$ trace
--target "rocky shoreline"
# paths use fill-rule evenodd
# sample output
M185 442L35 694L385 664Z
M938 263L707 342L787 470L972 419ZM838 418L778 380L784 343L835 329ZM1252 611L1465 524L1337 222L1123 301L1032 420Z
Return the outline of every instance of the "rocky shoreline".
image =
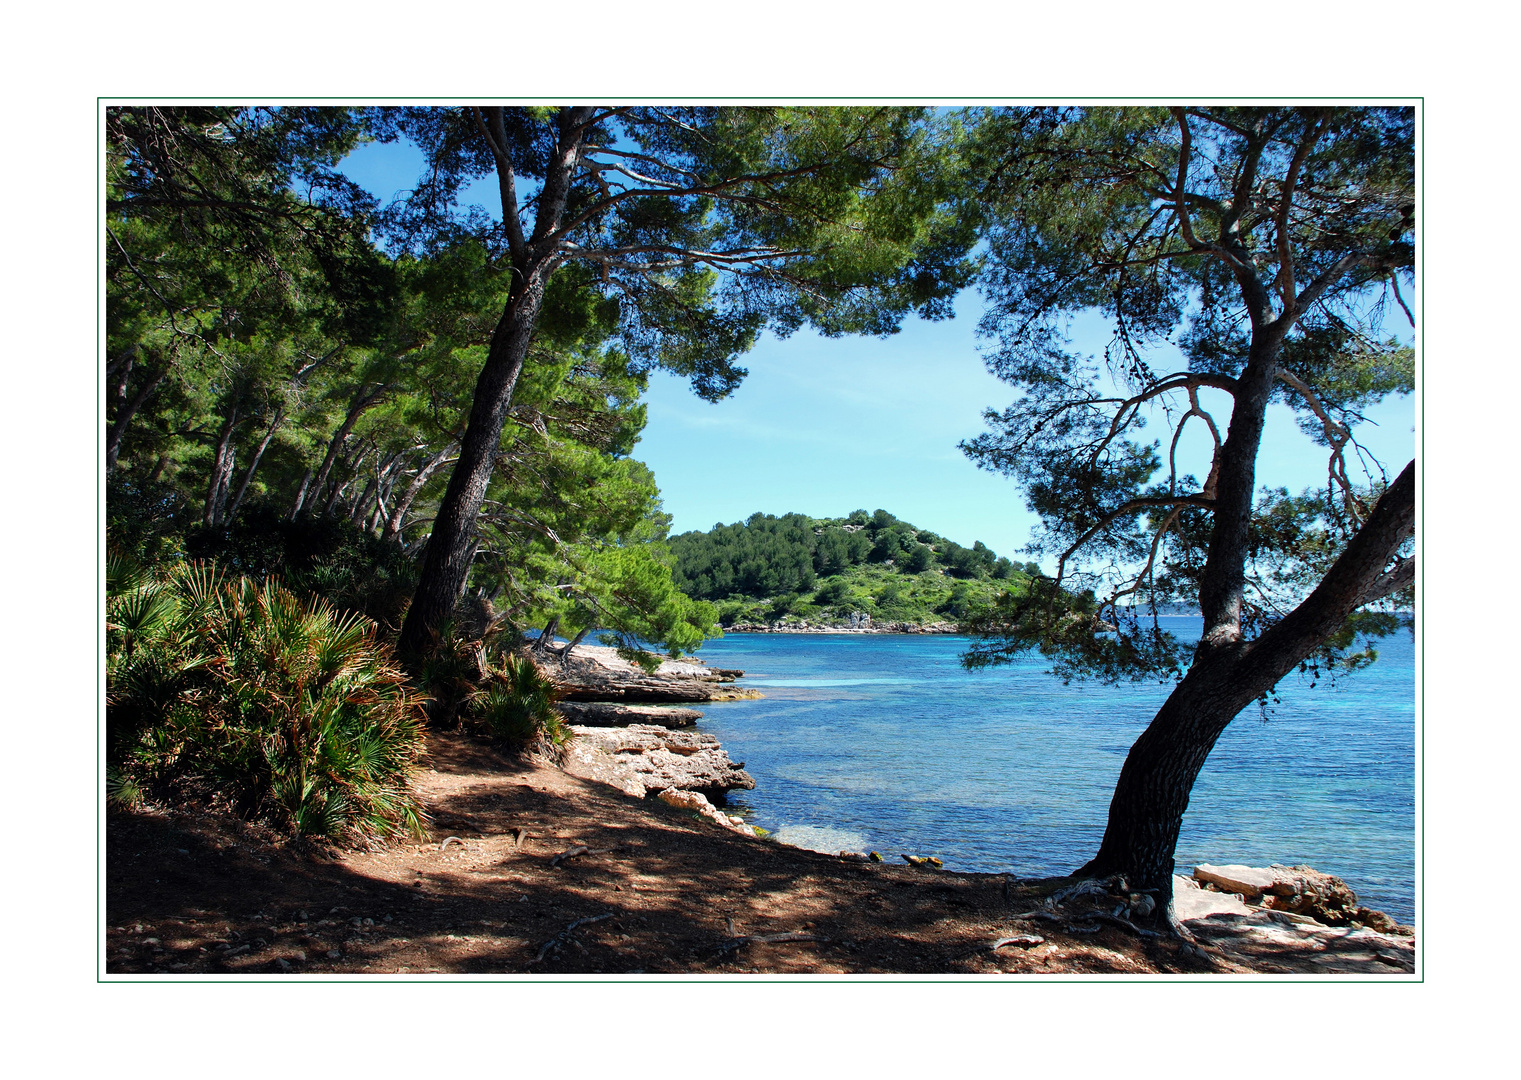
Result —
M712 668L697 659L666 660L650 673L619 657L613 648L581 645L568 656L547 650L533 654L542 671L555 681L562 697L556 706L574 736L561 756L560 769L570 776L610 786L637 800L651 798L690 813L727 833L753 838L764 834L722 809L729 791L754 789L755 781L712 735L691 730L703 714L689 703L761 696L733 685L744 671ZM1174 875L1174 915L1201 948L1251 967L1283 965L1346 972L1415 972L1414 931L1386 914L1358 904L1355 893L1340 878L1305 867L1200 864L1190 877ZM1132 895L1122 881L1082 882L1055 895L1065 902L1031 914L1086 934L1084 919L1134 925L1128 920L1148 918L1154 908L1146 896ZM732 627L733 632L790 633L955 633L955 625L870 624L869 618L846 627L797 624ZM844 862L882 861L878 855L841 851L837 857ZM903 858L923 868L940 866L937 858ZM1025 934L1008 941L1043 942L1039 934Z
M690 703L760 697L759 692L734 686L743 671L711 668L697 659L665 660L651 673L626 660L610 647L579 645L571 651L529 650L541 672L555 683L560 699L555 706L574 737L563 755L562 767L570 774L610 785L633 797L679 798L683 807L694 810L722 826L754 836L754 829L718 810L730 790L755 788L755 780L732 760L715 736L690 730L704 714Z
M952 635L960 633L960 628L955 622L939 621L930 623L890 622L875 623L866 613L854 613L848 622L813 623L806 620L784 620L774 623L737 623L724 629L725 633L811 634L929 634Z

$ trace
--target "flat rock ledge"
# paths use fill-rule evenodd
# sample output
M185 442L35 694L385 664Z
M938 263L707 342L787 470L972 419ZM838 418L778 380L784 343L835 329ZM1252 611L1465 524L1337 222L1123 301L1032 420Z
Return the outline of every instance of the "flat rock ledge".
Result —
M1220 865L1200 864L1194 870L1194 882L1202 889L1235 896L1246 905L1307 917L1327 926L1365 926L1379 932L1403 936L1413 935L1413 930L1398 923L1386 914L1359 904L1355 893L1342 879L1307 866L1283 866L1253 867L1237 864Z
M695 658L663 661L654 673L649 673L619 656L614 648L580 644L567 657L558 652L530 653L543 674L555 683L563 701L657 703L689 703L761 696L758 692L732 686L743 671L710 667Z
M673 729L690 727L703 717L703 713L698 709L665 705L633 704L614 702L561 701L555 704L556 709L569 724L596 727L616 727L637 724L653 725Z
M1414 974L1416 968L1413 932L1403 926L1394 934L1357 921L1347 925L1328 925L1304 914L1247 904L1238 893L1225 893L1204 887L1198 879L1174 875L1174 912L1200 943L1255 971L1288 973L1305 971L1305 964L1329 974L1382 975ZM1207 867L1204 873L1211 876L1223 868ZM1396 926L1386 914L1374 913Z
M714 736L693 731L679 731L648 724L635 724L625 727L570 726L574 736L565 753L565 770L573 775L609 784L635 797L671 790L696 792L721 805L729 790L755 788L755 780L743 770L743 763L734 763Z

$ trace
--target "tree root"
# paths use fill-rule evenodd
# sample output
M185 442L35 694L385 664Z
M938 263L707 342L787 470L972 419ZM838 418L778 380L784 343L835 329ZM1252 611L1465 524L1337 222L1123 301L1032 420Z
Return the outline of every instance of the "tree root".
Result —
M817 934L802 932L784 932L777 933L736 937L720 944L717 951L720 955L737 950L749 944L768 944L788 942L812 942L827 943L830 939Z

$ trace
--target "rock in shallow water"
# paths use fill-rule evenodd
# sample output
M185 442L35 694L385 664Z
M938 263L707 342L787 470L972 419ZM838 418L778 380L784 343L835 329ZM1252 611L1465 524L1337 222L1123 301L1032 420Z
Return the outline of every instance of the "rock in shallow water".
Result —
M755 829L747 824L737 816L726 814L716 808L705 796L698 792L668 789L659 792L657 797L668 805L697 812L703 817L726 829L751 837L756 835Z

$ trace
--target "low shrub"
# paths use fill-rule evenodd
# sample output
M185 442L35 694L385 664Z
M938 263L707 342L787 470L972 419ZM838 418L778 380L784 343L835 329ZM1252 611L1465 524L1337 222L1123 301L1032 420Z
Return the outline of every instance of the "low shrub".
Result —
M518 654L505 653L500 668L489 668L486 687L478 693L473 703L472 713L492 737L520 748L541 741L555 747L562 746L570 734L553 705L559 696L554 683L540 672L531 660Z
M299 834L365 840L404 833L422 835L423 815L408 788L409 771L422 749L420 699L410 690L370 620L320 601L302 601L277 581L225 576L210 564L182 564L151 574L117 558L108 566L107 639L108 800L119 807L140 804L149 792L165 795L198 790L250 816L270 817Z

